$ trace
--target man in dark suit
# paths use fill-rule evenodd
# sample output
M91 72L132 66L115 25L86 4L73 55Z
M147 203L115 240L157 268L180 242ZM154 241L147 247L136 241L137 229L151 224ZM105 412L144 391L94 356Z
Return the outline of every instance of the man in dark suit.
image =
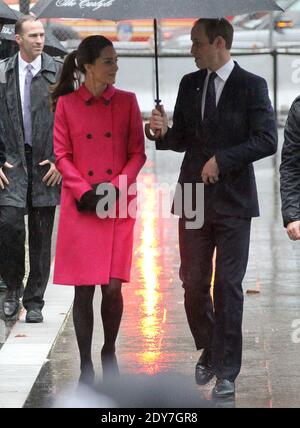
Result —
M5 181L5 177L2 176L2 168L4 165L6 160L5 155L5 150L3 138L4 138L2 126L1 122L0 125L0 189L3 185L2 180L4 179ZM7 287L6 286L0 275L0 291L6 291ZM1 33L2 29L6 22L6 20L2 18L0 18L0 31ZM1 40L0 42L0 50L1 48Z
M51 240L56 206L60 201L60 190L61 174L56 170L52 139L53 123L53 112L50 111L49 90L58 78L62 66L62 62L43 53L45 33L42 23L32 16L25 15L18 20L15 27L16 41L19 47L19 53L0 62L0 116L4 130L5 162L0 168L0 270L2 277L8 288L3 304L3 312L7 318L15 316L19 309L19 299L23 296L23 305L27 311L26 322L39 323L43 321L42 309L44 305L44 296L50 272L51 254ZM29 256L30 270L25 291L23 295L23 281L25 270L25 226L24 213L28 214Z
M188 228L184 214L179 220L179 236L181 263L180 275L185 293L185 308L189 325L198 350L204 349L196 366L196 381L200 384L207 384L215 375L217 379L212 396L218 398L235 396L235 380L240 371L242 355L242 328L243 296L242 283L247 267L249 247L251 218L259 215L257 192L252 162L275 153L277 148L277 132L274 114L269 98L267 85L264 79L244 70L232 60L230 53L234 30L226 19L199 19L191 31L192 46L191 51L199 71L184 76L181 82L174 112L172 128L168 128L168 119L164 111L153 110L149 128L154 132L159 130L161 134L155 145L157 149L185 152L178 184L192 183L195 188L197 183L204 183L204 225L197 229ZM211 296L212 262L216 250L213 302ZM187 196L183 188L183 197ZM195 189L192 196L195 201Z

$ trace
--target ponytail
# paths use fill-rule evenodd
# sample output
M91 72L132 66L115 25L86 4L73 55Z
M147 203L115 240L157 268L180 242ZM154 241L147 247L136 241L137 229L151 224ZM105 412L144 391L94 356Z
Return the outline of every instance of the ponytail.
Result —
M73 92L80 86L80 79L81 75L80 71L77 66L77 50L75 50L67 55L64 62L59 79L52 87L50 91L51 93L51 110L55 112L57 102L59 97Z
M86 73L85 66L87 64L94 64L96 60L100 57L102 50L108 46L113 46L112 42L108 39L100 35L96 35L94 36L90 36L81 41L78 47L78 49L70 53L65 59L59 80L56 84L52 86L51 93L51 110L55 112L56 105L59 97L73 92L78 89L81 84L81 75Z

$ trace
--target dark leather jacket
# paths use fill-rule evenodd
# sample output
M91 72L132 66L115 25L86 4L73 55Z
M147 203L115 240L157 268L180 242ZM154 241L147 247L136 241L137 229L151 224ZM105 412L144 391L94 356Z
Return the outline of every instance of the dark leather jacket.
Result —
M290 222L300 220L300 95L292 104L285 127L284 136L284 142L282 150L282 158L280 168L280 187L282 203L282 215L285 228Z

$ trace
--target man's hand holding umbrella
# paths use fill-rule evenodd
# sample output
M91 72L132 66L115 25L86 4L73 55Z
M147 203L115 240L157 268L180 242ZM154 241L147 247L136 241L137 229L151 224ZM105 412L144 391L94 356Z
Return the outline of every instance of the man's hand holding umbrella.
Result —
M155 135L159 135L159 138L163 138L166 133L168 129L168 118L163 106L162 104L159 111L157 108L152 110L152 115L150 119L150 128L154 136Z
M155 134L159 133L159 138L163 138L166 133L168 129L168 117L164 109L163 105L161 105L160 110L156 109L153 109L149 124L151 132L155 135ZM204 184L208 185L217 183L219 179L219 169L215 157L213 157L207 161L202 170L201 175Z

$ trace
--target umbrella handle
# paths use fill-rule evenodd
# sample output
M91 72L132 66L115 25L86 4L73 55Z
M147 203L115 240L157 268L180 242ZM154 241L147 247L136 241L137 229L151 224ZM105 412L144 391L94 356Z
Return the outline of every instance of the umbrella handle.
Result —
M150 124L146 123L148 124L145 124L145 134L147 138L151 141L155 141L159 139L161 134L161 132L160 130L156 130L154 134L152 132L150 129Z
M154 135L150 128L150 124L148 123L146 123L144 128L146 137L151 141L155 141L159 139L161 136L161 130L157 129L154 133ZM161 112L161 107L158 103L155 108L159 111Z

